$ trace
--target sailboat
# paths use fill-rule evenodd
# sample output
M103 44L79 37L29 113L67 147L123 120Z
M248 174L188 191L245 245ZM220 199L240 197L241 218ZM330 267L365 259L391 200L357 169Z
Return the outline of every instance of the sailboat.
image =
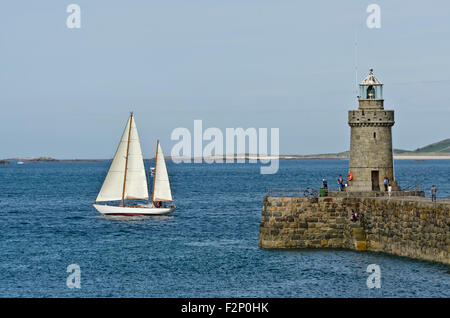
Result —
M142 215L164 215L172 212L176 208L173 204L169 206L164 205L173 201L167 170L164 157L160 143L157 141L155 165L153 180L152 201L144 204L133 204L127 205L125 201L149 200L147 180L139 138L133 114L131 113L119 144L104 182L93 206L102 214L107 215L125 215L129 216ZM119 205L100 204L101 202L120 201Z

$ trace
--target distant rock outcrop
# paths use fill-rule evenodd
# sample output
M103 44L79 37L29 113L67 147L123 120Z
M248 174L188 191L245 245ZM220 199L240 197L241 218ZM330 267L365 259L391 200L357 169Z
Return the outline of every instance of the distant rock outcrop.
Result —
M54 162L59 161L59 160L49 157L37 157L39 158L34 158L26 160L25 159L22 161L37 162Z
M41 156L43 157L29 158L15 158L7 159L13 161L32 162L97 162L101 160L87 159L54 159L56 158Z
M4 160L0 160L0 165L8 165L11 163L8 161Z

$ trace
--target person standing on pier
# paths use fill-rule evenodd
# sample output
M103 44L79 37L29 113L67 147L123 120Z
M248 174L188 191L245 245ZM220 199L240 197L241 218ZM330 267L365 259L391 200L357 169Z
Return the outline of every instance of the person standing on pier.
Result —
M433 184L430 190L430 194L432 199L432 201L436 201L436 195L437 189L434 184Z
M387 176L384 178L384 183L385 191L388 191L389 180Z

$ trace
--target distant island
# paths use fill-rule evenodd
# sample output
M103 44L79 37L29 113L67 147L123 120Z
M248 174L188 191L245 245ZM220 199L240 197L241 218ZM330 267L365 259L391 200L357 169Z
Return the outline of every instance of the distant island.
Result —
M394 159L408 159L415 160L438 159L450 159L450 138L430 144L426 146L412 150L394 149ZM34 158L13 158L0 160L0 165L8 165L11 161L24 162L92 162L107 161L110 159L57 159L49 157L38 157ZM296 160L319 159L324 159L347 160L349 157L349 151L344 152L320 154L302 155L281 155L277 158L284 160ZM275 159L276 157L268 155L263 156L254 154L238 154L236 155L216 155L203 159L211 159L213 160L219 158L225 159L229 158L250 160L255 159ZM173 160L173 158L167 155L166 160ZM146 160L152 160L155 158L145 159Z

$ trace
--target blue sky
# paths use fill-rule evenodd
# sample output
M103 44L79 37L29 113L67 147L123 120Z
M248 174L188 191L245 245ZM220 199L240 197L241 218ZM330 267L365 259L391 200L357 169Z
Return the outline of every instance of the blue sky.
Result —
M280 153L285 154L305 154L343 151L349 148L349 128L347 124L347 110L357 108L355 80L355 32L358 38L358 82L365 77L370 67L375 68L375 74L384 84L385 108L396 110L396 123L393 129L394 148L413 149L450 136L450 2L446 1L273 1L258 0L124 1L42 1L10 1L0 6L0 157L49 155L58 158L109 158L113 155L130 110L134 110L145 157L153 156L156 139L160 139L167 154L174 142L170 140L170 132L177 127L193 128L193 119L202 119L204 127L280 128ZM66 24L66 8L72 2L81 6L81 29L67 29ZM366 25L366 8L371 2L381 6L381 29L369 29Z

